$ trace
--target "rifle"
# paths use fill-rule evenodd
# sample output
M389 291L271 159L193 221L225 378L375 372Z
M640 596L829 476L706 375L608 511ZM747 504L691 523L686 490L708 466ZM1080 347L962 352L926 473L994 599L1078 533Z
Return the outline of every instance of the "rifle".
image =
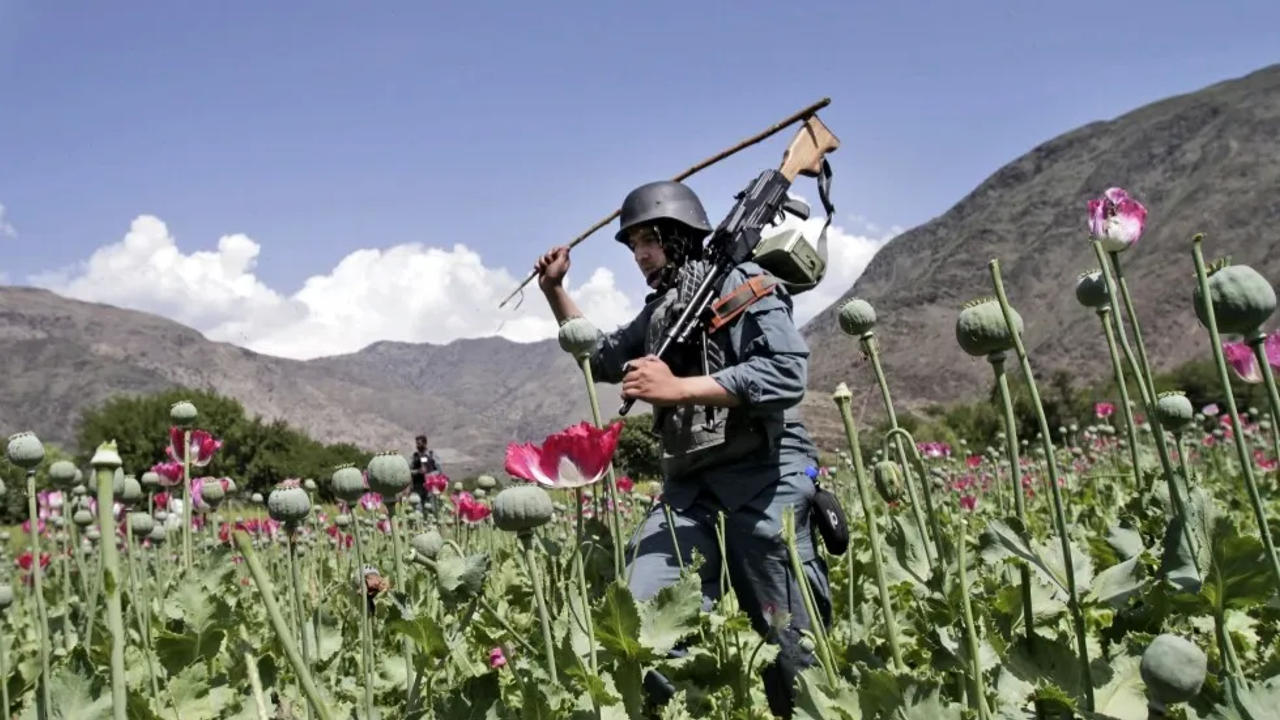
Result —
M787 199L787 191L798 175L819 178L819 186L824 205L831 211L827 193L831 171L825 156L839 147L839 142L814 113L805 119L802 127L784 152L781 167L764 171L736 196L736 204L709 238L704 255L708 257L709 269L681 314L665 331L656 353L657 357L665 360L675 348L687 345L695 337L693 333L711 320L711 307L724 281L737 265L750 259L761 238L761 231L775 221ZM618 414L625 416L634 404L634 399L625 399Z

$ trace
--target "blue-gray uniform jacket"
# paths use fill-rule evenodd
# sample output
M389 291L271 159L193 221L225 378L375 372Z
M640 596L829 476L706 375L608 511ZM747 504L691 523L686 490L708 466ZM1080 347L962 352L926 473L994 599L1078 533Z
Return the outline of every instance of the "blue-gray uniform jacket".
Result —
M808 348L791 318L792 300L781 284L772 293L756 301L726 327L708 337L723 353L723 367L710 374L718 383L741 400L740 407L712 411L720 433L703 433L701 408L683 408L670 419L662 434L664 482L664 499L676 509L688 509L703 488L709 491L727 511L735 511L770 485L817 462L817 448L794 412L806 389ZM655 352L666 322L674 321L672 305L678 302L675 288L651 295L637 318L611 333L602 334L590 362L595 379L617 384L623 379L625 362ZM721 298L753 276L767 273L753 262L738 265L719 289ZM707 450L699 445L715 445Z

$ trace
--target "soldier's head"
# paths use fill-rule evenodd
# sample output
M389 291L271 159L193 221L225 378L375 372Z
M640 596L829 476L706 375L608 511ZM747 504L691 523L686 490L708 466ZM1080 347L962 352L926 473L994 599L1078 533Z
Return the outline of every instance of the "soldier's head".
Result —
M649 286L656 289L668 283L678 268L690 259L699 259L702 254L702 241L712 230L701 202L691 189L679 182L661 181L640 186L629 193L624 200L620 214L620 227L614 239L627 245Z
M421 434L416 436L415 440L416 446L418 451L424 451L427 447L427 442L428 440L427 436Z

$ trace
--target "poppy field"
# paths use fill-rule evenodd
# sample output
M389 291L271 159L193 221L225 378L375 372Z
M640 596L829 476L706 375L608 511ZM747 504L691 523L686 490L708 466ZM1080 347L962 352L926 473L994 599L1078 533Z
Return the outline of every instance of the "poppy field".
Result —
M203 472L222 447L190 402L173 405L167 455L148 467L124 467L114 442L106 437L87 467L45 460L44 446L32 432L10 435L5 456L26 471L27 522L10 530L12 555L0 588L0 698L2 717L123 720L299 719L770 718L760 674L779 652L731 594L703 605L702 558L690 557L678 583L641 602L628 591L629 538L645 514L662 509L660 482L627 478L612 467L622 425L602 420L588 368L595 330L575 320L563 328L561 345L579 361L594 418L508 447L501 476L481 476L467 487L439 474L425 477L425 501L412 491L409 462L400 453L379 453L365 467L337 466L328 477L284 481L263 495ZM1280 717L1280 556L1275 545L1280 403L1272 368L1280 366L1280 335L1265 332L1277 305L1272 283L1248 266L1206 261L1199 235L1186 248L1198 282L1187 300L1204 330L1196 339L1217 369L1223 392L1216 404L1197 408L1176 388L1156 387L1123 260L1138 251L1148 209L1126 191L1113 187L1087 207L1088 240L1098 265L1075 279L1076 312L1095 313L1114 394L1098 398L1090 416L1050 428L1022 336L1027 329L1004 288L998 260L990 263L991 294L956 309L955 338L936 338L933 350L987 359L1004 430L951 445L896 427L893 398L879 359L876 307L857 298L840 306L839 325L870 366L829 391L846 437L811 473L844 506L851 538L847 552L832 555L818 537L797 537L793 516L783 517L783 538L798 569L801 542L814 542L830 573L831 618L804 634L815 661L796 681L794 718L931 720L1040 718L1269 720ZM882 435L855 421L850 385L872 391L891 423ZM1030 394L1039 432L1019 438L1011 397L1016 388ZM1231 378L1266 387L1266 408L1237 407ZM655 702L654 676L667 681L665 702ZM766 612L770 625L786 626L786 612ZM813 608L814 593L801 581L802 602Z

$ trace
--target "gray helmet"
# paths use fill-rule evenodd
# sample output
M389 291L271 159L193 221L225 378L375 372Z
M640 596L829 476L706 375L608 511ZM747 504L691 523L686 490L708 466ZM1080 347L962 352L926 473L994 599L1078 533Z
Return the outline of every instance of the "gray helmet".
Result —
M627 231L634 226L663 219L677 222L693 231L691 240L700 240L712 231L702 204L692 190L682 183L670 181L660 181L643 185L631 191L624 199L620 214L620 228L614 239L624 243Z

